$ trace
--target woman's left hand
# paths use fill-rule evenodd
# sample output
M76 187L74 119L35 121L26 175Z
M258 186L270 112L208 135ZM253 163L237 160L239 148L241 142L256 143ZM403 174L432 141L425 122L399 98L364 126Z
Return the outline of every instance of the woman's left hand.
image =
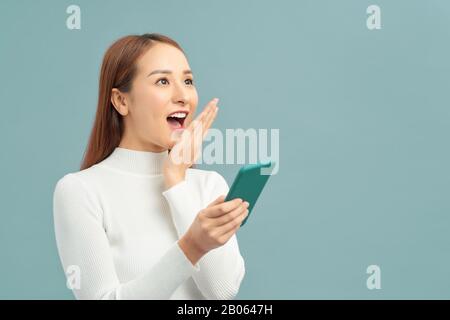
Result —
M197 118L193 120L187 128L182 132L181 136L171 150L168 157L163 166L163 173L165 184L167 189L184 180L186 171L197 159L200 154L203 140L216 116L218 109L217 104L218 98L211 100Z

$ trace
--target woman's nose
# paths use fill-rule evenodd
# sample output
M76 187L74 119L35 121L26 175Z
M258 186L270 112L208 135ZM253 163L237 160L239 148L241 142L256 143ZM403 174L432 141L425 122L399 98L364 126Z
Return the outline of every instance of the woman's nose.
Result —
M188 99L184 97L180 98L176 98L175 101L176 104L179 104L183 106L186 104L187 104Z
M186 88L181 87L183 86L177 85L174 90L173 97L175 99L173 99L175 103L181 104L183 105L187 103L189 99L189 94Z

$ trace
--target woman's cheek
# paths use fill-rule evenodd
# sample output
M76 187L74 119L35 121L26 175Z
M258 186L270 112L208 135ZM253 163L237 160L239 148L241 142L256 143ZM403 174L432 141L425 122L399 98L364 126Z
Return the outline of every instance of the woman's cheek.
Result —
M161 121L166 119L165 115L168 113L166 105L165 100L162 96L158 94L152 93L147 96L145 100L146 101L145 105L147 106L146 111L147 115L146 119L152 119L152 122L155 124L161 123Z

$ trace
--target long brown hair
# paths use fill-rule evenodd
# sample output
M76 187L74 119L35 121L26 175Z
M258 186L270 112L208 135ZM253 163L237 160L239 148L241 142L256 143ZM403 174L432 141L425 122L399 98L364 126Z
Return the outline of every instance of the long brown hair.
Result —
M137 69L136 64L137 59L157 42L165 43L173 46L184 52L178 43L169 37L156 33L139 35L129 35L121 38L114 42L108 49L104 55L99 78L99 91L97 107L94 123L81 165L81 170L88 168L100 162L109 156L119 144L124 130L122 117L113 106L111 100L112 89L116 88L123 92L129 92L131 89L131 85Z

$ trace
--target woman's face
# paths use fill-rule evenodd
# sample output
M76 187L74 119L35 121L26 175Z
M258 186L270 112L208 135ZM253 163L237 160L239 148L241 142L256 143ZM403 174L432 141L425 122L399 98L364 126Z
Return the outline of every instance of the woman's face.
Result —
M179 49L167 44L157 43L137 60L137 70L129 93L120 93L124 97L118 99L117 89L113 89L112 101L116 100L115 104L123 106L118 110L123 116L125 128L120 146L132 149L157 152L161 152L173 147L175 141L174 137L180 134L183 129L192 121L198 102L198 96L188 62L184 54Z

